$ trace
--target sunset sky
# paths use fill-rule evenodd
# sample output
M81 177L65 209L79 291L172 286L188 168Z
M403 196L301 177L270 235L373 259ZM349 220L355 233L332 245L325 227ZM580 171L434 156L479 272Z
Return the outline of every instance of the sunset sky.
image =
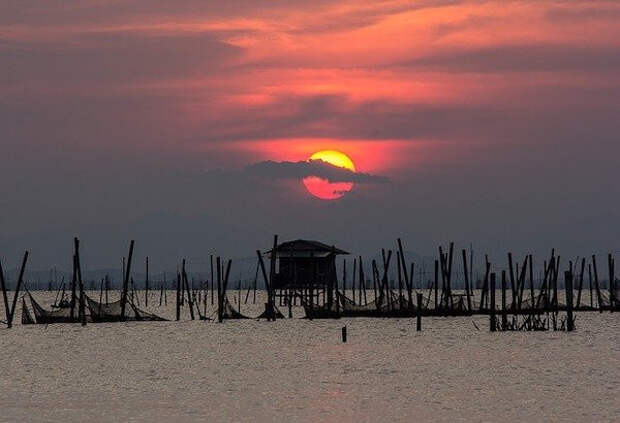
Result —
M251 256L256 248L267 248L274 232L284 239L310 237L365 255L393 245L399 235L409 250L433 255L438 244L452 241L505 260L505 252L545 254L554 246L567 257L620 250L620 2L599 0L531 1L234 1L226 2L137 0L25 1L0 2L0 258L12 268L25 248L32 251L32 267L43 269L55 264L69 268L72 236L82 238L87 267L115 266L133 237L139 256L150 255L156 267L172 266L182 257L198 258L214 252L230 257ZM339 199L325 201L310 195L302 182L311 154L326 149L342 151L354 162L353 188Z

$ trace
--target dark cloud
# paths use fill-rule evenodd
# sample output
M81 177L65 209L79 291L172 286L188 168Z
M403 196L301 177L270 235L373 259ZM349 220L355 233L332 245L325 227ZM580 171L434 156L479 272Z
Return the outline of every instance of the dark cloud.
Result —
M151 36L142 33L126 32L105 33L101 32L81 34L73 40L57 44L39 41L31 42L4 40L0 39L0 57L2 57L3 75L0 79L0 87L39 86L43 80L49 88L62 87L79 87L82 92L95 92L102 89L101 85L139 83L144 83L206 73L216 74L222 70L230 60L238 54L239 49L231 45L219 41L214 34L206 33L176 36Z
M583 23L584 21L595 20L617 20L620 16L620 10L616 7L601 6L597 7L589 7L576 9L554 8L547 10L544 15L547 20L554 22L565 24ZM611 1L608 3L618 5L616 1ZM587 2L591 4L596 2Z
M385 183L389 181L386 177L374 175L368 173L354 172L347 169L335 166L321 160L309 160L296 162L284 161L280 162L274 161L265 161L246 166L243 171L248 175L279 179L300 179L310 176L316 176L326 179L331 182L377 183Z
M586 71L617 72L620 68L620 56L618 47L608 46L588 46L557 44L524 44L522 45L505 45L466 50L448 50L400 64L420 68L431 68L444 72L468 72L491 73L550 71Z

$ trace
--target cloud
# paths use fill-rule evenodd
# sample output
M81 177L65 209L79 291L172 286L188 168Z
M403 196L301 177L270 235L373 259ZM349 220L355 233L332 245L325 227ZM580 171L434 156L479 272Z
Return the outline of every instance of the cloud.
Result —
M347 169L335 166L321 160L314 160L293 162L287 161L278 162L269 160L256 163L247 166L243 169L247 174L255 176L277 179L300 179L310 176L315 176L324 178L331 182L377 183L385 183L389 182L388 178L382 176L374 175L368 173L354 172Z
M564 44L540 44L502 45L466 50L447 50L425 57L404 63L415 68L430 68L445 72L477 72L482 73L497 72L501 73L512 72L561 71L593 71L616 72L620 67L620 60L618 56L618 48L614 46L584 46Z

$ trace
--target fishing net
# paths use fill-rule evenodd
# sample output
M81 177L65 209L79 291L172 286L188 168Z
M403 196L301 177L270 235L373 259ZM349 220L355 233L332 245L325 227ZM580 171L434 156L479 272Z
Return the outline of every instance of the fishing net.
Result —
M22 296L22 308L21 323L24 325L34 324L36 323L29 311L26 304L25 298L26 297Z
M272 313L269 312L267 304L265 306L265 310L256 318L259 319L268 319L272 317ZM273 310L276 319L284 319L285 317L275 305L273 305Z
M77 307L73 310L75 315L71 316L71 308L64 308L52 311L45 310L34 298L28 291L28 294L32 307L35 318L37 324L73 323L79 322L79 315Z
M229 301L226 295L223 300L222 318L225 319L249 319L249 317L245 316L235 309Z
M140 309L132 303L128 301L126 302L125 307L124 318L121 319L122 309L122 305L121 300L105 304L94 300L87 296L86 296L88 307L90 311L91 318L93 322L107 322L128 321L166 321L166 319Z

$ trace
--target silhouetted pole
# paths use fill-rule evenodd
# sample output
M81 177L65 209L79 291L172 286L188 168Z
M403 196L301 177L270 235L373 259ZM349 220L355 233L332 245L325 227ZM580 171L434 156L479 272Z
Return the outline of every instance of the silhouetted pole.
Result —
M269 312L272 316L272 320L275 321L276 320L275 305L275 286L277 250L278 235L276 234L273 239L273 246L270 257L270 264L269 285L270 291L269 289L268 302Z
M501 301L502 299L501 308L502 306L501 315L501 319L502 329L505 330L507 325L507 319L506 306L507 308L506 299L506 271L502 270L501 282L501 286L502 294Z
M422 308L423 294L419 293L417 293L417 307L416 314L417 320L416 329L417 331L421 331L422 323Z
M408 295L408 302L409 306L413 305L412 291L413 283L413 279L414 277L413 272L410 274L408 274L407 269L402 243L400 238L396 241L398 242L399 252L401 258L401 262L402 270ZM413 267L413 262L412 265Z
M609 287L610 308L610 312L614 313L615 303L615 263L611 253L609 253L608 256L609 280Z
M596 255L592 255L592 264L594 272L594 279L597 296L599 310L602 314L603 310L603 303L601 294L600 289L596 259Z
M218 321L220 324L223 320L223 293L222 295L221 265L220 257L218 256L216 259L217 284L217 291L218 313Z
M512 298L511 307L513 309L515 308L516 298L516 291L515 284L514 269L513 262L512 253L508 253L509 267L509 272L511 287Z
M211 304L213 307L214 303L214 274L213 259L213 255L210 255L210 280L211 300Z
M5 309L5 313L7 321L7 325L10 329L11 326L9 322L10 312L9 302L7 293L7 289L6 285L2 266L0 261L0 286L2 290L4 305Z
M146 268L145 270L146 274L145 279L145 307L148 307L149 284L149 258L150 257L146 256L145 263Z
M72 322L75 316L76 294L77 277L77 273L76 258L74 253L72 256L72 261L73 268L72 275L71 290L70 313L70 319Z
M567 305L567 331L574 331L573 318L573 277L571 272L567 271L565 274L565 285Z
M179 321L180 319L181 296L181 277L179 272L177 272L176 293L176 320Z
M438 310L439 306L438 299L438 293L439 273L439 261L435 259L434 264L434 298L435 310Z
M581 299L584 280L585 264L585 258L582 258L580 274L579 283L578 294L576 303L576 307L579 308L581 303Z
M79 315L82 326L86 326L85 301L85 297L83 284L81 272L81 266L79 248L79 241L77 237L74 238L75 252L76 267L77 273L77 278L79 285L79 291L80 295L79 302Z
M182 283L183 281L185 287L188 300L188 303L190 311L191 320L195 320L193 305L194 302L190 291L189 284L185 267L186 260L184 259L183 258L182 265Z
M129 277L131 269L132 258L134 245L134 240L131 240L130 245L128 258L126 267L125 272L123 284L123 289L121 297L121 314L120 319L122 322L125 318L125 312L127 300L127 294L129 281Z
M21 287L23 283L23 279L25 268L27 261L29 253L28 251L25 251L20 271L16 287L12 304L10 316L7 318L8 322L7 326L10 328L11 327L15 312L17 302Z
M467 300L468 310L470 313L472 310L472 306L470 288L469 276L468 272L467 257L466 251L464 248L462 251L463 262L464 274L464 279L466 295Z
M489 287L490 295L490 331L495 333L497 324L496 318L495 303L495 296L496 274L491 272L490 279L490 289Z

